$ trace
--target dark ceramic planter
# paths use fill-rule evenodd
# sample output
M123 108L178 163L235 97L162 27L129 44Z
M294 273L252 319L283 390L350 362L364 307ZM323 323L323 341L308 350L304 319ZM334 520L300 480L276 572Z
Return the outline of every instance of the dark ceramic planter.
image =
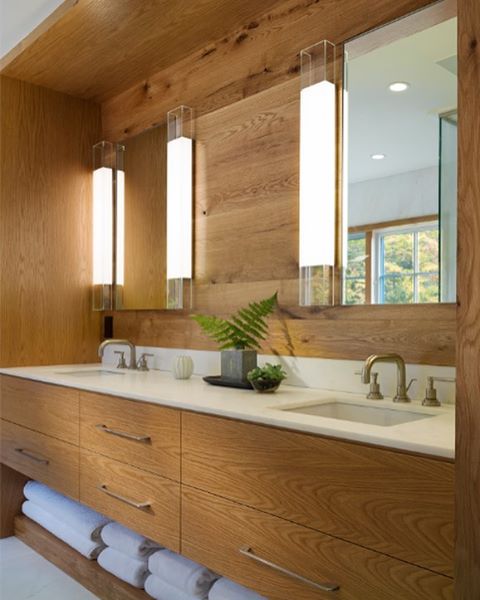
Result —
M248 382L247 374L257 366L257 352L254 350L223 350L221 353L221 376L226 379L241 382Z

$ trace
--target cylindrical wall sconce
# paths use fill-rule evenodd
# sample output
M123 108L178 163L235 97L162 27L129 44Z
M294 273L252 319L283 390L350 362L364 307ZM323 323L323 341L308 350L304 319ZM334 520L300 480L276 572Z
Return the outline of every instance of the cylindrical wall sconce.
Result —
M167 309L183 309L191 306L192 288L192 256L193 166L193 110L186 106L181 106L167 113L168 138L167 149Z
M115 161L114 182L115 188L114 217L115 221L114 234L114 239L115 251L114 256L115 278L115 309L123 308L123 295L125 275L125 146L121 144L115 144Z
M113 286L113 227L114 191L115 148L111 142L101 141L93 146L93 290L93 310L112 310L113 298L112 290Z
M300 139L300 186L299 209L299 301L301 306L322 305L329 305L333 303L333 292L336 234L336 117L335 56L335 45L325 40L301 51Z

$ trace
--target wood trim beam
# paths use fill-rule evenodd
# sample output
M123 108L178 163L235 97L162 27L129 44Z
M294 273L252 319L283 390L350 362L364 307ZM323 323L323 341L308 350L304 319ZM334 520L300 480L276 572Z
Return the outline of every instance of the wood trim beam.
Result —
M480 168L480 112L478 108L480 84L480 2L476 0L459 0L459 131L458 256L457 289L458 300L457 323L457 388L456 411L456 553L455 598L459 600L470 600L480 597Z
M371 223L349 227L348 230L349 233L360 233L393 227L400 227L402 226L427 222L435 221L439 219L438 213L434 214L426 215L423 216L400 219L375 223Z

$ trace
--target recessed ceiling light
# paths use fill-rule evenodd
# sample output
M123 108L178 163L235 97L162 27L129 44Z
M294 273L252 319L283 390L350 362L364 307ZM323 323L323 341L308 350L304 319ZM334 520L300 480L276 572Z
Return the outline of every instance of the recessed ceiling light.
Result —
M408 83L404 82L394 82L389 85L389 87L390 91L395 92L401 92L405 91L410 87Z
M376 160L383 160L385 158L385 154L379 153L377 154L373 154L371 155L371 159Z

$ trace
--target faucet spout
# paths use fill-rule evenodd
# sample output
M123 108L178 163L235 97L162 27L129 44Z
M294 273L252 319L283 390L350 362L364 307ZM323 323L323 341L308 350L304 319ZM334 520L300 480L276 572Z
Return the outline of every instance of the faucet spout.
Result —
M393 353L391 354L374 354L368 357L365 361L361 374L362 383L366 384L370 383L371 371L374 364L378 362L387 362L396 364L397 368L397 387L396 394L393 399L394 402L410 402L410 399L407 393L406 380L406 369L404 360L400 355Z
M104 354L105 348L110 345L123 345L127 346L130 350L130 356L129 369L136 369L136 348L134 344L128 340L124 339L107 339L100 343L98 350L98 354L99 358L102 358Z

